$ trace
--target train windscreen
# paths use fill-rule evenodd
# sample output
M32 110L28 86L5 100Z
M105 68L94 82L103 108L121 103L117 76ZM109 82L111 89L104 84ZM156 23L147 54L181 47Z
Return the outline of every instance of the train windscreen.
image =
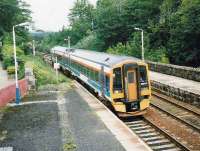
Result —
M149 87L148 86L148 80L147 75L147 71L145 66L141 66L139 67L140 77L140 82L141 88Z

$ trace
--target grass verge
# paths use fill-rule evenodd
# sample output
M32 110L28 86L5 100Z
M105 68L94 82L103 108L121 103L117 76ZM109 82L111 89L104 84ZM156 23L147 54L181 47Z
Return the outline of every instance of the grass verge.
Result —
M58 84L71 81L67 78L67 77L60 73L58 73L58 79L56 76L56 71L48 64L43 61L42 58L41 58L37 56L33 57L34 56L27 56L29 57L25 57L26 63L26 67L31 67L33 70L36 80L36 85L39 87L43 85L52 84Z

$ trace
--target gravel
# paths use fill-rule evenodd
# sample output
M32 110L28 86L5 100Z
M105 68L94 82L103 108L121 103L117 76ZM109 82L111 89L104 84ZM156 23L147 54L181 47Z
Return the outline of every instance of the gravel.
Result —
M181 142L185 144L187 146L192 150L196 150L195 151L199 150L200 146L200 135L199 133L194 131L176 120L160 112L153 108L149 108L147 114L145 115L145 119L146 118L166 131L167 131L171 134Z

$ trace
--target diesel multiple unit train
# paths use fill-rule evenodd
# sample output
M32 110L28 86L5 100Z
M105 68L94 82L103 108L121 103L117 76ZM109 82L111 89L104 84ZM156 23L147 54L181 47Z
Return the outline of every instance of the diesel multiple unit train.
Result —
M114 109L118 114L122 114L141 115L145 113L147 108L149 107L151 94L150 83L149 77L148 68L147 64L138 59L131 57L114 55L105 53L85 50L77 49L69 49L65 47L56 46L51 49L52 58L58 58L53 60L57 60L63 70L66 70L83 82L89 86L95 92L101 97L110 102Z

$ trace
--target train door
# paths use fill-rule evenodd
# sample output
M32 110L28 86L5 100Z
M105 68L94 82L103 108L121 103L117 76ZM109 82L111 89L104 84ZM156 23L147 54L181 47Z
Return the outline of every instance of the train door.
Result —
M127 77L126 81L127 85L126 83L127 87L127 96L129 101L132 101L137 100L138 97L137 94L138 96L137 91L137 81L136 70L131 69L133 70L128 70L127 73Z

